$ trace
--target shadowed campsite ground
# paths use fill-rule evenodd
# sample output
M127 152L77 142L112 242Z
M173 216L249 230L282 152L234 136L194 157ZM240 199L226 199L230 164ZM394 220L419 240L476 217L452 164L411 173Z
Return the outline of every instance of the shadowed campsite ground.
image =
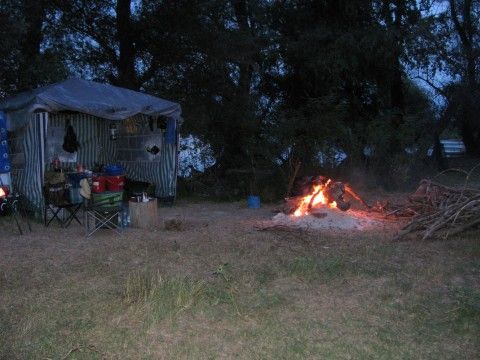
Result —
M255 221L272 217L271 208L249 210L239 203L181 203L177 207L161 209L160 228L152 231L130 229L120 238L106 231L86 240L79 225L67 229L51 228L35 225L33 234L21 237L15 234L15 228L3 218L0 243L0 359L205 359L228 358L253 359L376 359L420 359L477 358L480 348L480 247L478 232L446 241L393 243L389 231L342 234L258 231L253 228ZM179 218L182 224L168 231L163 228L164 219Z

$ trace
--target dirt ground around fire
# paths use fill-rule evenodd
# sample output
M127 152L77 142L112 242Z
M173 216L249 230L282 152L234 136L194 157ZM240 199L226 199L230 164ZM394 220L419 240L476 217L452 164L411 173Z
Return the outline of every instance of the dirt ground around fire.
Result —
M478 231L444 241L391 241L396 229L395 225L364 231L260 231L255 228L258 223L272 218L275 205L267 205L258 210L248 209L244 203L220 203L181 201L172 207L160 209L157 228L146 230L128 228L120 237L105 229L86 239L81 226L75 224L66 229L33 224L33 232L19 237L10 218L0 218L0 359L413 359L475 359L480 353L480 235Z

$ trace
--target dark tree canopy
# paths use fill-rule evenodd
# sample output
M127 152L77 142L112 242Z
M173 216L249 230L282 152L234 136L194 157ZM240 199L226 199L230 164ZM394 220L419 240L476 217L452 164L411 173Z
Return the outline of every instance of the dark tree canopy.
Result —
M182 133L194 135L210 145L217 160L213 170L217 178L233 182L243 181L236 174L244 172L251 181L260 168L265 170L285 185L293 164L302 162L301 172L329 171L340 153L347 157L343 164L368 168L385 184L393 184L415 172L414 166L446 127L453 126L458 129L470 153L480 155L479 83L480 1L476 0L292 0L274 1L228 0L71 0L5 0L0 3L0 97L73 76L88 78L147 92L182 102L185 121ZM435 118L432 104L418 83L429 87L444 99L444 105ZM322 164L317 160L320 153L326 160Z

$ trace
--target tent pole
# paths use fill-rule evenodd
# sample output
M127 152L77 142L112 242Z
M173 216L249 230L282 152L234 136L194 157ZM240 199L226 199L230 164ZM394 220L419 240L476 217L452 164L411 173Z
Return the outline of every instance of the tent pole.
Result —
M175 165L175 172L174 177L175 175L174 188L174 201L176 201L177 195L177 185L179 166L179 160L180 142L180 138L179 125L178 120L176 120L176 146Z

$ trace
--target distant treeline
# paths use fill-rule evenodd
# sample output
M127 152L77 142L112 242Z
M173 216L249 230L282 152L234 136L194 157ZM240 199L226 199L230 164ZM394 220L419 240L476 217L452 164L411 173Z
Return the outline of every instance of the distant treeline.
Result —
M299 174L311 173L321 166L328 169L328 162L318 163L318 155L346 153L345 166L366 167L387 185L415 173L415 165L446 130L457 132L462 138L470 154L480 154L480 94L479 86L480 58L480 0L191 0L2 0L0 4L0 98L73 76L102 81L172 99L182 104L185 121L182 132L192 134L209 144L217 161L211 171L222 181L230 177L236 182L239 173L249 173L250 186L255 188L260 168L280 175L282 184L286 185L293 170L299 166ZM431 100L419 87L420 82L431 89L432 93L443 98L441 109L434 109Z

